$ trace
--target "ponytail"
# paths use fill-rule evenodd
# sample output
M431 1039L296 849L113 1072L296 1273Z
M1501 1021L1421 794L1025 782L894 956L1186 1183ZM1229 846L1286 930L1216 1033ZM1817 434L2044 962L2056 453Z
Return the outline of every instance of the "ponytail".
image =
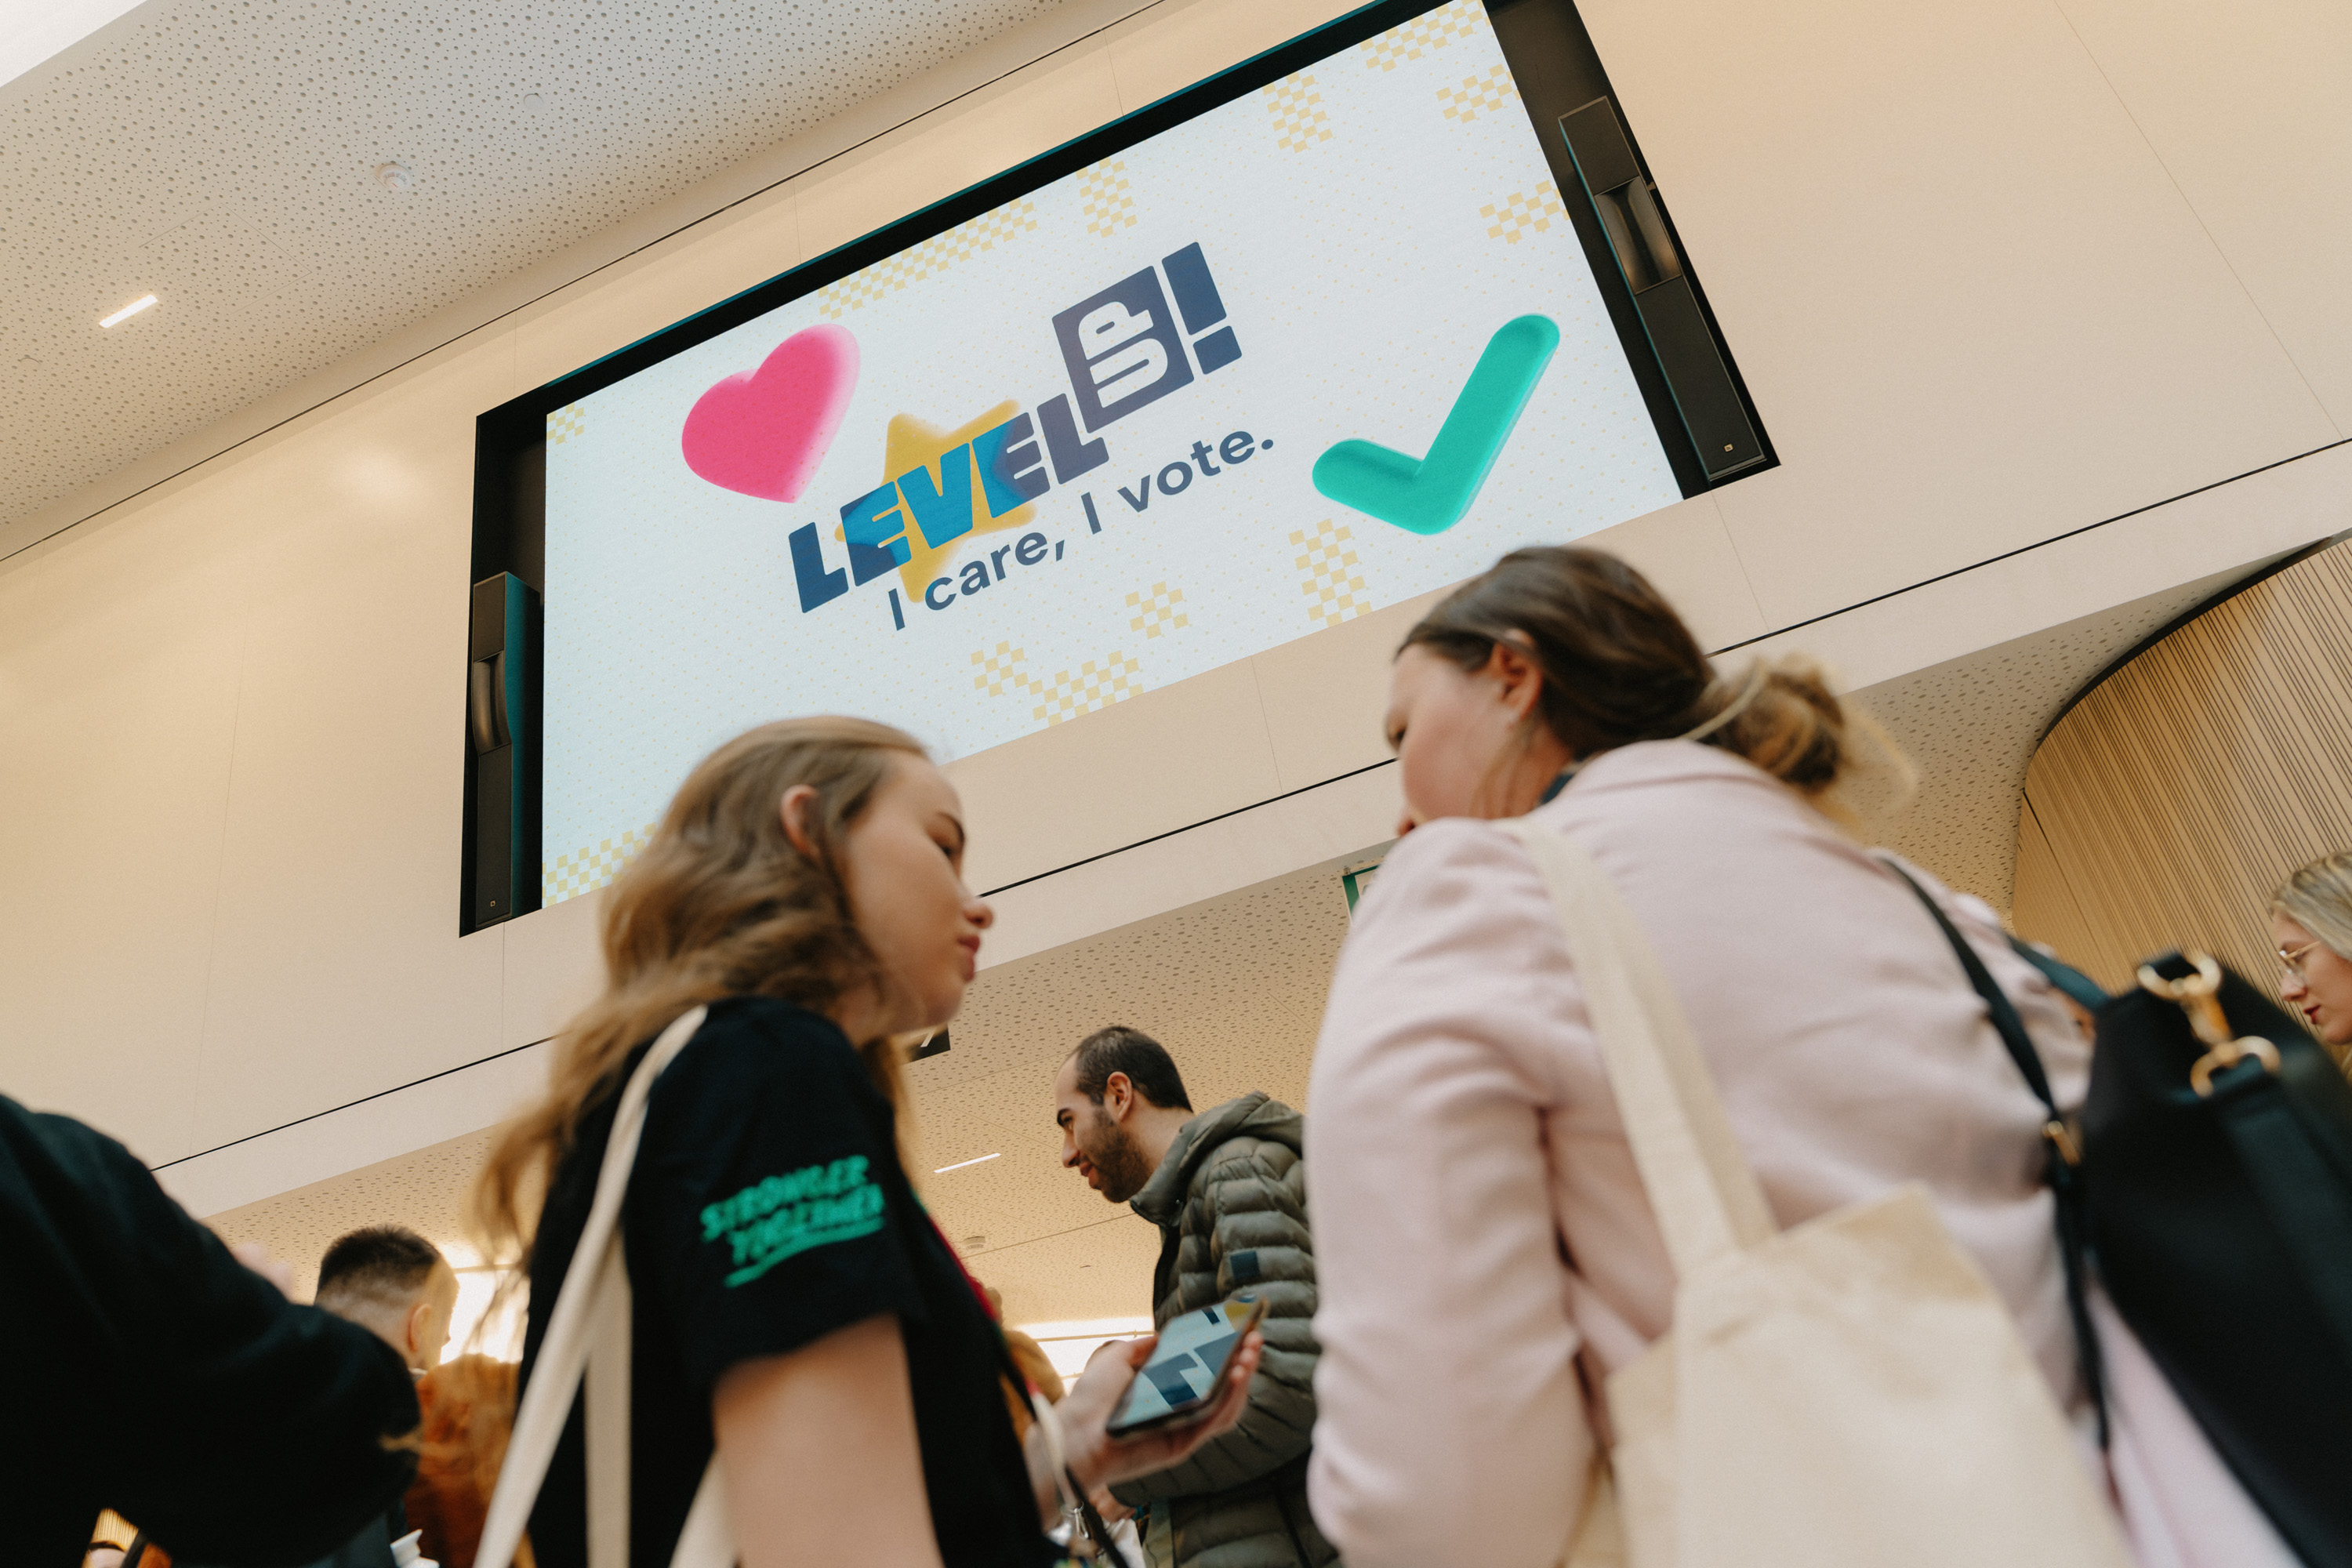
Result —
M1866 718L1840 700L1817 666L1803 658L1760 657L1736 678L1719 679L1681 618L1640 573L1612 555L1589 548L1561 546L1518 549L1440 603L1408 634L1400 648L1421 646L1467 671L1484 667L1496 643L1507 641L1530 656L1544 678L1533 721L1540 722L1580 760L1638 742L1689 738L1742 757L1817 803L1853 769L1864 733L1886 745Z

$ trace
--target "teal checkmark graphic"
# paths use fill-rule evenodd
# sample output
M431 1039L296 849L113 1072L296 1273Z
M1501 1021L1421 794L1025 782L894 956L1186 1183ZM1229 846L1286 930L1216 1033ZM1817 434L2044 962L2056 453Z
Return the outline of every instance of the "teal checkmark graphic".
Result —
M1559 328L1547 317L1531 313L1508 321L1493 334L1424 458L1418 460L1386 447L1358 439L1339 441L1317 458L1311 476L1316 489L1329 500L1417 534L1430 535L1445 531L1465 515L1559 342Z

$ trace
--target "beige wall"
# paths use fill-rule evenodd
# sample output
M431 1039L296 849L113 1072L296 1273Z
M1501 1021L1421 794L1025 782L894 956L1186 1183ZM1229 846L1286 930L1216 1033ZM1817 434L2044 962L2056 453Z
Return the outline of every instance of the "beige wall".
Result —
M0 1089L115 1130L224 1207L482 1125L511 1099L522 1058L467 1068L544 1037L593 973L593 900L457 937L460 714L473 417L487 407L1295 32L1339 8L1328 0L1169 0L1107 30L1040 37L1047 58L536 301L485 325L0 564ZM2172 8L2127 27L2098 4L1748 7L1721 0L1587 0L1585 13L1780 453L1784 467L1614 531L1605 539L1657 574L1715 647L1759 639L1826 648L1863 685L2271 554L2346 526L2346 452L2287 461L2337 441L2352 409L2352 251L2336 234L2352 133L2322 62L2352 50L2352 18L2320 7ZM1384 837L1395 806L1386 770L1321 785L1381 760L1376 703L1402 605L955 764L976 825L975 880L1008 893L996 962L1338 856ZM2209 62L2239 81L2312 79L2301 97L2209 91ZM1053 877L1055 869L1236 811L1215 823Z

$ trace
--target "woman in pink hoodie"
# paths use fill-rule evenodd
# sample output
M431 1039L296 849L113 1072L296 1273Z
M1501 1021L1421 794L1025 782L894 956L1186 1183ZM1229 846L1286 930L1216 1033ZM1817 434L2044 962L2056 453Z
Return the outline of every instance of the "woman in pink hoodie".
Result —
M1591 1393L1670 1326L1674 1278L1628 1147L1552 907L1524 847L1491 821L1528 814L1591 854L1650 937L1706 1057L1735 1132L1782 1227L1919 1180L2004 1300L2119 1506L2136 1554L2149 1568L2293 1563L2119 1321L2096 1299L2115 1440L2104 1457L2090 1432L2044 1172L2046 1120L1946 940L1910 887L1829 815L1856 761L1853 721L1820 676L1804 666L1760 661L1742 679L1717 680L1681 620L1636 572L1598 551L1520 550L1437 606L1408 637L1395 664L1385 731L1400 759L1408 836L1382 866L1342 952L1313 1071L1307 1153L1321 1280L1312 1507L1353 1568L1549 1568L1569 1542L1607 1413ZM2016 956L1984 907L1914 871L2016 1005L2063 1108L2080 1103L2089 1047L2041 974Z

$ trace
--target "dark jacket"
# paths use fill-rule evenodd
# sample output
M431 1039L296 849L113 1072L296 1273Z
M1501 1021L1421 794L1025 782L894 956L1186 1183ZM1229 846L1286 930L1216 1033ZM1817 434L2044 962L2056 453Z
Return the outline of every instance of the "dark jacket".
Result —
M1114 1494L1132 1506L1164 1500L1171 1525L1175 1562L1185 1568L1322 1568L1338 1555L1315 1528L1307 1503L1306 1475L1315 1409L1312 1380L1318 1350L1310 1331L1317 1297L1302 1158L1303 1119L1290 1109L1255 1091L1196 1116L1183 1126L1155 1174L1131 1202L1136 1212L1162 1229L1163 1247L1154 1283L1155 1323L1251 1291L1267 1301L1264 1358L1240 1423L1174 1468L1116 1486Z
M112 1506L180 1561L287 1564L313 1559L383 1513L408 1484L414 1462L382 1443L417 1426L417 1404L402 1358L364 1329L288 1300L166 1195L145 1167L118 1143L66 1117L35 1114L0 1096L0 1342L12 1352L0 1376L0 1412L12 1428L0 1441L0 1560L37 1565L79 1562L101 1508Z

